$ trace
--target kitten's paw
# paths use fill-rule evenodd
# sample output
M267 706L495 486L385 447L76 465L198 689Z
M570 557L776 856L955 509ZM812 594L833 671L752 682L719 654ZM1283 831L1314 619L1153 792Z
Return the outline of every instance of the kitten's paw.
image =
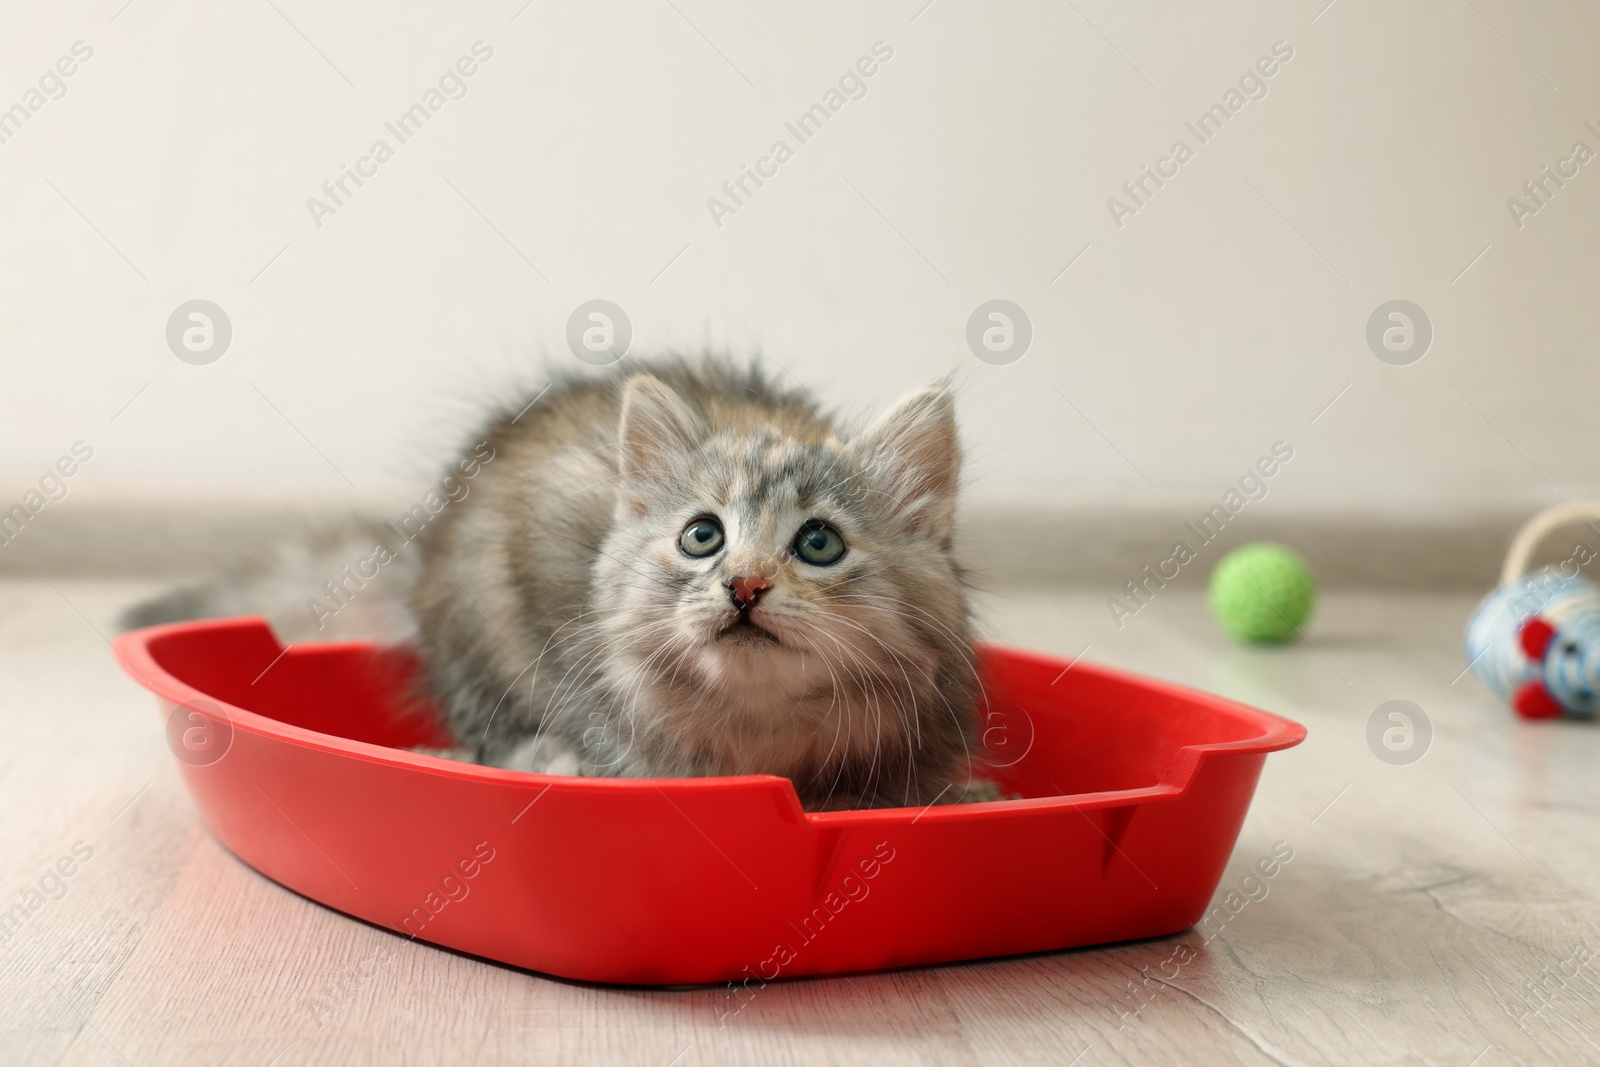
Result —
M409 749L409 751L462 762L471 763L477 762L471 750L457 746L440 747L416 746Z
M561 740L547 736L535 736L520 743L508 751L492 757L486 761L496 766L533 773L572 776L581 776L582 769L578 754Z
M999 784L986 779L973 778L964 783L965 787L964 791L954 797L952 803L977 803L1003 800L1008 798L1001 790Z

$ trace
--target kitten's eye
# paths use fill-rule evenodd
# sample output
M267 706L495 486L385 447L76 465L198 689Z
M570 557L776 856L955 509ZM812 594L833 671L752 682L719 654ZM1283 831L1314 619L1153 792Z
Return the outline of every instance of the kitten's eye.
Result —
M793 546L794 553L805 562L819 566L826 566L838 562L847 551L843 536L829 524L814 520L805 525L798 534Z
M720 525L715 519L702 517L694 520L685 527L679 538L679 546L686 555L695 558L705 558L715 553L724 545L725 535Z

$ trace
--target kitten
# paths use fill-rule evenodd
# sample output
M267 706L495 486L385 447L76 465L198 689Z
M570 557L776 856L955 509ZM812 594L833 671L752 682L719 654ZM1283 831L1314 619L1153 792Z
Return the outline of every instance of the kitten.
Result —
M805 396L717 361L668 361L632 377L559 380L525 408L494 420L482 438L491 450L468 495L425 528L411 575L409 606L430 686L467 756L482 763L546 773L667 777L767 773L789 777L807 809L919 805L994 795L987 783L971 783L978 700L965 584L950 547L960 459L952 400L941 388L914 393L862 432L848 437Z

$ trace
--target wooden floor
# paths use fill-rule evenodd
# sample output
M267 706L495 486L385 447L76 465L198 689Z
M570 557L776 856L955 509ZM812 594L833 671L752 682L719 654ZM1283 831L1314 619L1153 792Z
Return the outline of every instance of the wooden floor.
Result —
M1099 596L996 593L984 602L992 638L1114 664L1218 692L1298 719L1311 729L1304 746L1271 758L1218 899L1276 846L1294 855L1210 940L1197 930L1151 942L881 974L772 983L736 1013L726 989L622 990L552 980L402 940L301 899L242 866L208 837L173 767L151 699L117 672L103 639L115 610L143 589L103 582L0 584L0 911L23 901L34 908L0 944L0 1064L724 1064L1433 1064L1453 1067L1600 1062L1600 815L1600 729L1575 724L1522 726L1460 672L1459 634L1471 600L1455 597L1331 596L1308 632L1314 643L1270 651L1234 648L1218 636L1197 596L1170 589L1118 632ZM1433 724L1427 755L1408 766L1382 761L1367 744L1368 716L1392 698L1415 702Z

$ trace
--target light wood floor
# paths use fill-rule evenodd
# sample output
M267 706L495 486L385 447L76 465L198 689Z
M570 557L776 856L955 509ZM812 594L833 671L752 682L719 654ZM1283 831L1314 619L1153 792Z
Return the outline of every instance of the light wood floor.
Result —
M1315 645L1256 651L1229 646L1211 626L1199 597L1172 589L1117 632L1100 596L1002 593L984 601L991 637L1098 660L1213 690L1301 720L1312 732L1301 748L1272 757L1218 900L1281 841L1294 856L1213 938L1196 931L1150 942L892 973L774 983L742 1006L723 989L612 989L555 981L409 942L327 911L254 874L208 838L174 770L151 699L119 674L102 639L116 608L143 590L106 582L0 584L0 910L42 887L44 903L0 943L0 1064L647 1064L1182 1064L1211 1063L1496 1065L1600 1062L1600 933L1596 886L1600 870L1600 729L1577 724L1522 726L1460 672L1459 636L1469 598L1332 596L1308 632ZM1377 705L1398 697L1423 707L1435 731L1429 752L1412 766L1388 765L1368 749L1366 721Z

